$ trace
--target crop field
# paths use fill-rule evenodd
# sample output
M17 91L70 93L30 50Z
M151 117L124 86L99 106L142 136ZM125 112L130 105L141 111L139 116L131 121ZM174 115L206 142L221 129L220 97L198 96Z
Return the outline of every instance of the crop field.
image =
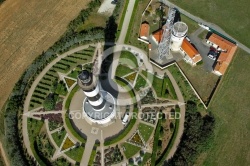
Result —
M236 54L234 59L228 69L225 75L224 75L215 95L210 104L209 111L210 109L215 116L216 122L214 133L215 137L213 142L210 143L213 145L209 152L200 156L200 160L196 162L199 165L225 165L229 166L238 165L250 165L249 150L250 144L249 140L250 134L250 114L249 110L250 106L250 95L249 97L250 88L249 84L250 80L250 76L249 74L250 68L249 64L250 60L250 55L239 49Z
M74 2L65 0L57 0L51 1L47 0L39 1L33 1L9 0L0 5L0 48L1 52L0 57L0 68L1 76L0 85L1 89L0 100L0 109L8 97L14 85L24 71L36 57L51 46L54 42L58 40L63 33L64 33L69 22L74 19L90 0L80 1L82 0L75 0Z
M250 47L250 34L248 31L250 24L249 20L250 10L249 11L250 1L248 0L242 0L238 1L232 0L216 0L206 1L194 0L190 1L180 0L170 0L170 1L191 13L208 21L216 24L229 34L241 42L249 47Z

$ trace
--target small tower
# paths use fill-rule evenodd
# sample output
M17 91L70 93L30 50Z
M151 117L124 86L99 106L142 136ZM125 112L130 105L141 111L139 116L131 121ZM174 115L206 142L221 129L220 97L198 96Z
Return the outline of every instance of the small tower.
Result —
M188 25L187 27L186 23L182 22L176 22L173 27L171 37L171 50L174 51L179 51L182 44L183 40L187 34L188 29Z
M83 70L78 76L77 82L80 87L83 91L86 97L83 102L83 113L85 116L85 118L88 122L93 123L102 124L106 124L112 120L115 117L116 113L116 106L114 97L109 93L105 91L100 89L98 82L96 78L93 74L86 70Z

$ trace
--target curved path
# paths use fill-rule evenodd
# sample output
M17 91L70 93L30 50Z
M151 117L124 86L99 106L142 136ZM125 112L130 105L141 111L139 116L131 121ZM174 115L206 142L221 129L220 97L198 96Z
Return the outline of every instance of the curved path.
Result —
M179 104L181 117L179 123L178 132L176 137L174 141L174 143L166 158L166 160L168 160L173 157L173 156L176 151L179 144L184 130L185 114L185 104ZM166 72L168 76L171 81L176 93L178 100L183 103L185 102L182 94L179 87L171 73L167 70Z

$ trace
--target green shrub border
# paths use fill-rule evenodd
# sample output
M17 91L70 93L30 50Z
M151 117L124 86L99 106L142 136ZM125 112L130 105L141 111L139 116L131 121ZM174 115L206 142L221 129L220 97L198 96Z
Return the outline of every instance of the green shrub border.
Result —
M71 121L69 117L69 111L68 109L65 115L65 121L66 125L74 137L75 137L80 141L82 142L80 143L85 143L86 141L86 139L79 135L74 129L72 125Z
M138 6L139 0L135 0L134 8L132 13L130 22L127 32L131 32L131 30L134 24L135 15L137 11L138 10L136 10ZM129 37L132 35L130 33L126 33L128 34L126 35L124 43L127 43L129 39Z
M129 2L129 0L124 0L126 1L125 4L121 18L118 25L118 30L116 34L116 39L118 39L120 35L120 31L122 27L125 17L127 9Z
M179 124L180 120L178 119L176 119L175 125L174 132L166 148L161 156L157 161L156 164L157 162L157 166L161 166L164 162L167 156L172 148L174 144L174 142L176 139L179 128ZM176 108L176 112L180 113L178 112L180 112L180 108Z
M158 142L160 134L161 125L162 121L163 120L159 118L155 131L154 138L152 153L151 160L151 165L155 165L156 161L157 154L158 148Z
M71 101L75 93L79 90L79 86L76 85L71 91L69 94L65 103L65 109L68 110L70 106Z

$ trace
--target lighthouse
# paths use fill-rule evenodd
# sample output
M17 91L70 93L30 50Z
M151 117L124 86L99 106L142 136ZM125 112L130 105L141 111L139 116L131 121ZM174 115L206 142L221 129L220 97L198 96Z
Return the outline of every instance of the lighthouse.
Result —
M82 90L85 96L86 96L84 100L83 101L83 114L86 120L91 123L104 124L108 123L115 117L116 113L116 105L114 97L108 92L103 90L102 90L97 78L90 72L86 70L83 70L78 76L77 82L79 86Z

